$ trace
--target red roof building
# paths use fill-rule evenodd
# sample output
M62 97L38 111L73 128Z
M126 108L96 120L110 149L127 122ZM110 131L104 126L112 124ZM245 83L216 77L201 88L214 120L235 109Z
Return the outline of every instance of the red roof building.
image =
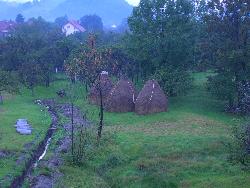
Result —
M0 21L0 34L1 36L5 36L9 34L8 33L16 26L16 23L12 21Z
M77 32L85 32L86 30L85 28L81 26L78 22L74 20L70 20L69 22L68 20L68 23L64 25L62 29L63 33L65 33L66 36L68 36Z

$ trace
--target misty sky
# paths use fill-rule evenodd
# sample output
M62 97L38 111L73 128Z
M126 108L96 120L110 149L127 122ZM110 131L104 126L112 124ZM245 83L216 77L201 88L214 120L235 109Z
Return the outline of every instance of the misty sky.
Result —
M128 2L132 5L136 6L136 4L137 6L140 0L125 0ZM22 2L33 1L31 0L0 0L1 1L9 1Z

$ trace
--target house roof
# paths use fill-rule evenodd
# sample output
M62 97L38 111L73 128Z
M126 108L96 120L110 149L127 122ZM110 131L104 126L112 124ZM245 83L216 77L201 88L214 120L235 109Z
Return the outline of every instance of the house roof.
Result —
M75 27L77 29L82 32L85 32L87 30L85 28L80 25L77 21L73 20L69 20L69 22L67 23L69 23Z
M9 32L9 30L13 28L16 24L15 22L11 21L0 21L0 32Z

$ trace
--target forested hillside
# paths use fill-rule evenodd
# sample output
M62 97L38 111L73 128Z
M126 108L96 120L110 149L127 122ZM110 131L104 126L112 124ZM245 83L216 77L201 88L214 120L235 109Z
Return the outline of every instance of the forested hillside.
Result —
M96 14L102 17L104 24L105 25L109 26L114 24L119 25L123 19L128 17L132 12L132 7L124 0L74 0L43 0L39 1L34 1L33 3L29 2L23 4L13 3L4 2L0 1L0 19L14 19L17 14L20 13L24 15L28 20L28 18L41 16L47 20L52 22L55 18L66 15L70 18L74 19L78 19L82 16L88 14Z

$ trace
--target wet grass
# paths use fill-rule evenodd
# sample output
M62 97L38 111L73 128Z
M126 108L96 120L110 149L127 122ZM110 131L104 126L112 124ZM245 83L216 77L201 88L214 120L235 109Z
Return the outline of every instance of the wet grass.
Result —
M19 157L24 153L30 154L32 150L39 142L44 139L46 133L50 125L51 121L50 117L46 109L34 103L36 99L50 98L55 97L55 91L61 87L60 81L48 88L40 87L36 88L34 97L32 96L30 90L22 89L20 94L15 96L9 95L5 96L4 104L0 106L0 151L5 151L11 154L6 158L0 159L0 187L7 187L12 180L14 176L19 175L24 166L24 160L22 164L15 164ZM32 135L26 136L19 135L16 131L14 127L17 119L26 118L31 125L33 129ZM34 145L28 149L24 145L32 143Z
M96 150L94 155L81 167L73 167L67 163L62 169L67 178L63 180L63 184L73 187L96 187L96 184L104 181L108 187L129 187L133 188L148 187L246 187L250 187L250 173L243 171L239 165L232 165L228 160L229 152L224 143L232 141L231 130L233 126L240 125L245 119L223 113L223 103L214 99L207 93L205 87L206 77L212 73L200 73L194 74L195 82L194 87L187 96L170 99L168 112L146 116L138 116L133 113L116 114L112 113L105 113L105 134L113 136L108 142L104 141L100 147ZM89 109L92 113L92 117L96 118L97 107L90 106L82 100L76 102L84 110ZM84 182L80 181L84 178ZM94 179L99 181L91 181Z
M73 166L70 162L66 162L60 171L65 174L58 186L75 187L129 187L133 188L150 187L250 187L250 173L243 171L239 165L233 165L227 160L229 153L224 143L232 141L231 128L241 124L245 119L223 113L223 103L212 98L207 92L205 87L206 81L206 77L212 73L194 73L195 82L194 87L187 96L172 98L169 99L169 110L168 112L145 116L139 116L133 113L116 114L112 113L105 113L105 122L104 135L101 146L97 148L94 153L90 154L91 157L81 166ZM61 80L53 83L49 88L40 87L36 88L36 97L31 97L29 91L25 91L22 96L17 96L6 102L0 112L1 124L0 129L5 134L1 139L0 148L16 151L22 150L22 147L16 145L18 142L24 144L33 140L35 136L18 138L12 126L15 122L17 118L24 117L28 118L35 127L38 132L42 132L46 130L49 124L49 119L45 117L45 113L40 111L40 108L32 103L33 98L56 98L56 100L67 103L68 99L60 99L56 96L55 92L60 89L65 89L69 92L69 86L65 80ZM88 118L98 121L98 107L92 106L85 100L86 93L83 87L76 83L75 88L78 96L74 102L81 107L84 112L88 111ZM0 160L0 165L5 165L0 171L0 178L7 174L13 173L13 160L9 159L6 161ZM62 136L62 131L55 135L55 140ZM51 148L56 147L52 144ZM64 157L68 159L69 155ZM5 117L4 121L1 120Z

